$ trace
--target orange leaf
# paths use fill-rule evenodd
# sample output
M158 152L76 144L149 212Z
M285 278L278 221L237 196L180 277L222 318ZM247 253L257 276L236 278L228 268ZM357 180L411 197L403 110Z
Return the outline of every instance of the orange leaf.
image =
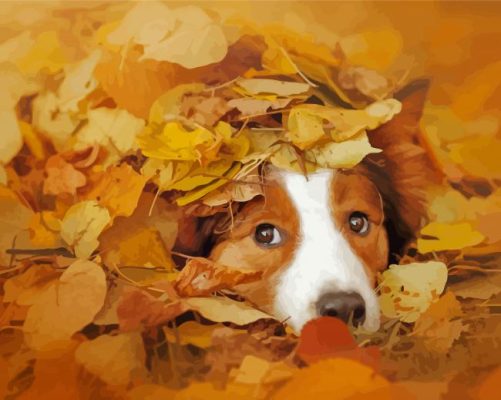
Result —
M189 260L176 281L174 286L180 296L203 296L222 289L233 287L238 284L253 282L258 281L262 275L263 271L252 271L250 272L238 270L217 264L211 260L200 258L194 258Z

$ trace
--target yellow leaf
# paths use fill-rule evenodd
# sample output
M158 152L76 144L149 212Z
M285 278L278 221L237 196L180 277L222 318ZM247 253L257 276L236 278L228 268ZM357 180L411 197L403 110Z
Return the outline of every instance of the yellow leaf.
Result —
M146 180L143 176L134 171L130 165L123 163L119 166L113 166L107 169L103 174L102 178L92 190L86 194L86 199L91 200L96 200L102 207L106 207L109 210L112 217L121 216L128 216L132 214L137 205L140 196L144 187Z
M476 135L468 139L448 146L450 159L459 165L465 171L471 175L494 179L501 179L501 164L499 160L499 154L501 154L501 140L493 137Z
M339 143L333 142L307 150L305 153L305 159L320 167L327 168L351 168L358 164L367 155L373 153L378 153L382 150L372 147L370 144L366 133L362 132L348 140Z
M144 121L134 116L125 110L117 108L113 109L103 108L92 109L88 113L88 124L78 131L77 136L77 141L74 147L75 150L82 150L93 145L100 145L104 147L109 151L114 153L118 152L118 156L123 156L135 148L135 143L136 137L144 128Z
M33 101L33 127L50 138L57 150L64 148L77 126L78 122L75 118L68 113L60 112L58 108L59 100L57 96L52 92L48 91L37 96Z
M25 142L28 147L33 155L36 159L41 160L45 158L45 152L43 144L38 134L36 133L31 125L23 121L19 121L19 127Z
M88 258L99 245L98 237L111 220L110 215L107 209L102 207L95 201L82 201L71 206L66 213L62 221L61 228L61 236L65 242L74 247L76 256L80 258Z
M142 59L151 59L159 61L166 61L179 64L186 68L196 68L221 61L225 56L228 50L228 46L226 38L221 27L217 24L200 8L193 6L187 6L175 9L172 13L177 23L175 29L164 39L156 43L150 43L144 47L144 54Z
M221 158L229 159L238 161L242 159L248 152L250 147L250 142L245 132L241 132L237 137L234 137L232 127L226 122L221 121L217 123L214 129L215 133L219 135L223 138L223 143L221 148L218 154Z
M142 338L140 333L136 332L131 333L122 333L115 336L107 335L102 335L91 341L84 342L76 349L75 356L75 360L85 368L89 372L105 382L109 385L115 385L124 386L130 383L134 379L146 377L145 360L145 352Z
M7 249L11 248L15 237L24 230L28 228L33 214L32 210L26 207L21 203L19 198L9 189L3 186L0 186L0 264L8 265L11 256L5 252Z
M309 104L296 106L291 111L287 123L290 140L297 146L302 149L309 148L321 138L325 134L329 134L333 141L340 142L346 140L366 130L372 130L392 119L401 109L401 103L394 99L388 99L373 103L362 110L352 110Z
M31 348L41 351L47 351L64 347L72 335L91 322L103 305L106 292L106 281L105 274L101 267L92 262L84 260L77 260L65 270L58 281L53 283L35 299L34 303L29 310L23 327L26 337L26 342Z
M428 236L425 238L418 238L417 245L418 251L423 254L434 251L461 249L476 245L482 242L486 238L479 232L473 230L471 224L467 222L446 224L447 223L432 222L424 227L421 231L421 235Z
M247 92L252 95L263 94L263 93L274 94L284 97L304 93L308 91L310 87L310 85L306 83L283 81L272 79L260 79L256 78L252 79L245 79L241 78L236 81L236 84L243 88Z
M181 114L181 105L183 97L188 94L197 93L201 92L205 87L205 85L201 83L193 83L189 84L182 84L175 87L165 93L156 100L151 106L149 114L149 123L156 123L160 124Z
M186 176L192 168L194 162L186 161L172 161L148 158L141 169L141 173L149 180L151 180L158 185L160 191L168 190L174 184Z
M432 303L437 300L439 296L444 290L448 274L447 267L442 262L431 261L424 263L414 263L403 265L390 265L389 269L384 272L380 279L380 296L379 298L381 310L384 315L391 318L397 318L404 322L415 322L423 312L425 312Z
M41 248L53 248L62 247L63 243L59 234L61 221L56 217L54 212L48 211L43 211L33 215L30 224L30 239L33 246Z
M88 57L73 65L69 66L65 69L65 77L58 90L59 104L59 109L63 112L71 111L76 112L78 111L78 103L97 87L97 81L93 75L94 70L101 57L101 50L94 50Z
M157 2L140 2L130 9L113 31L108 34L106 38L110 44L125 45L131 41L140 44L146 45L158 43L162 39L175 27L175 20L170 9L165 4Z
M238 302L225 297L194 297L192 298L187 298L183 301L192 309L198 312L207 319L214 322L231 322L237 325L246 325L261 319L275 319L272 316L256 309L242 302Z
M46 31L39 34L30 50L14 62L24 74L35 74L42 69L46 69L49 73L53 74L59 71L67 62L67 60L62 51L58 35L55 31Z
M23 144L23 139L14 109L0 109L0 124L2 127L2 144L0 147L0 163L6 164L12 160L21 149Z
M199 166L192 169L187 175L187 176L170 185L168 189L172 189L184 191L189 191L201 186L206 185L218 179L218 177L223 177L232 166L232 161L228 160L219 160L211 163L206 167L201 167Z
M228 179L233 178L238 172L241 168L241 164L235 163L225 174L223 178L215 180L215 181L207 185L189 192L183 196L177 199L176 202L179 206L183 206L199 199L203 197L214 190L228 183Z
M154 158L165 160L177 160L192 161L201 160L205 152L217 145L216 137L212 132L202 127L198 127L191 131L186 130L178 121L166 123L163 128L150 126L136 139L144 155Z

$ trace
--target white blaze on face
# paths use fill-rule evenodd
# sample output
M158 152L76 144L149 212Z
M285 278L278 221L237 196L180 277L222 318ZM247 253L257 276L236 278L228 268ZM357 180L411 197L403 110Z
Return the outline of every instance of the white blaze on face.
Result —
M330 206L330 184L334 171L323 171L308 176L308 180L301 174L289 172L281 172L285 187L298 213L301 231L297 248L291 262L278 277L278 285L274 305L275 311L279 317L285 320L298 332L306 322L317 317L316 303L323 294L342 291L358 293L364 299L366 308L366 317L363 327L368 330L377 330L379 326L379 310L377 298L366 274L362 262L354 252L346 239L335 225Z

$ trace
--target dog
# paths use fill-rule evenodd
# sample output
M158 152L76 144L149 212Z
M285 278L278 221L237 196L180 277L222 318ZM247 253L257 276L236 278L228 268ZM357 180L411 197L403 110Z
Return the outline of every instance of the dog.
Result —
M234 290L261 309L288 323L298 333L306 322L319 316L332 316L370 331L378 330L380 318L375 286L377 274L403 254L406 244L413 238L425 219L426 202L425 187L439 179L420 132L419 125L429 83L425 80L417 80L396 93L395 97L402 102L402 111L387 123L368 134L371 144L383 152L369 155L357 167L347 170L323 170L307 175L265 167L263 189L264 195L243 204L232 218L231 229L220 229L221 222L215 217L205 218L190 234L205 232L203 240L198 242L198 255L204 255L222 265L242 270L263 271L263 279L259 282L237 285ZM186 251L189 246L185 245L180 247Z

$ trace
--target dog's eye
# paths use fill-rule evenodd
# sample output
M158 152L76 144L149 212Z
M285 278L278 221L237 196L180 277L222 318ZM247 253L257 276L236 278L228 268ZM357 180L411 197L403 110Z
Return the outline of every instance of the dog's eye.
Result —
M265 247L278 245L282 243L282 237L278 229L274 225L265 223L257 226L255 232L254 236L256 241L259 245L266 246Z
M370 224L367 215L361 212L357 211L351 214L349 218L349 222L350 228L353 232L363 235L367 233L369 229Z

